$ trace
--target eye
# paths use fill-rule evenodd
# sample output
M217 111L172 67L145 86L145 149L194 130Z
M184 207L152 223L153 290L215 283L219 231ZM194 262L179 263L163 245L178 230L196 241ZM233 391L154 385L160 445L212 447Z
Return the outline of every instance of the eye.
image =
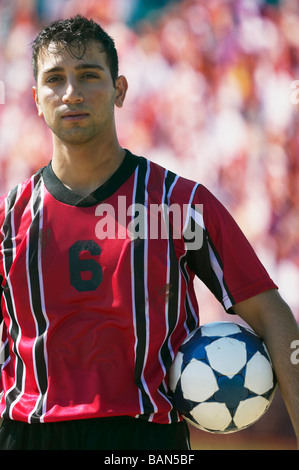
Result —
M82 78L89 79L98 79L99 77L100 76L96 73L92 72L85 72L82 76Z
M46 79L46 83L54 83L62 80L62 77L61 77L57 75L53 75L55 76L51 76Z

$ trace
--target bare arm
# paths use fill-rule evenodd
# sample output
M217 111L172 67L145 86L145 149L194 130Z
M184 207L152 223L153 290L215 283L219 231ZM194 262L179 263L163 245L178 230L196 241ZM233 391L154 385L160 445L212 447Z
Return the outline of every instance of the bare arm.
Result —
M292 422L297 439L297 444L299 449L299 364L292 363L291 356L293 351L291 346L294 341L299 341L299 327L289 307L276 290L270 290L265 292L240 303L234 306L233 310L238 315L259 335L263 338L268 349L273 363L281 393Z

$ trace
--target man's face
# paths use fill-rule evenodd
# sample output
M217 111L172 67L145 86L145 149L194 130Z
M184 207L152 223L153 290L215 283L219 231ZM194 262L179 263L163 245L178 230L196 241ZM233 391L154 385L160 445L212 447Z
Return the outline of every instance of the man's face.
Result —
M40 116L43 116L47 124L57 138L63 142L76 145L88 142L95 138L109 137L109 132L113 132L114 120L114 106L122 107L127 87L125 77L119 77L114 86L106 59L106 54L102 51L100 42L90 41L87 46L84 56L79 59L70 54L67 48L61 50L61 46L54 43L41 51L39 56L37 86L33 89L35 101ZM80 58L80 46L74 44L74 54Z

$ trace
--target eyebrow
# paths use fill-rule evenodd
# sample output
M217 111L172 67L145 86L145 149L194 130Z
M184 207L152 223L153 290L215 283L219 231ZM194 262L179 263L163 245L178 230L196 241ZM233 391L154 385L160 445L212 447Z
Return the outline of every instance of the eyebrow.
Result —
M84 63L77 65L75 68L76 70L95 69L102 71L105 71L104 67L100 65L96 64L88 63ZM65 68L57 66L56 67L52 67L43 71L44 74L52 73L57 72L63 72Z

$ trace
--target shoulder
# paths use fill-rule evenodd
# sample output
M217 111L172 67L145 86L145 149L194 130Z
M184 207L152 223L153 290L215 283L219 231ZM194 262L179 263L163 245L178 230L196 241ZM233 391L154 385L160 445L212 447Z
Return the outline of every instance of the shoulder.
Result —
M139 168L146 176L148 182L147 187L149 192L153 192L159 188L163 188L170 201L174 203L190 203L190 198L192 199L198 189L200 190L201 184L191 179L189 179L170 169L146 157L139 157Z
M155 193L159 195L163 192L168 204L174 204L194 206L200 206L200 212L204 211L206 218L209 213L209 218L215 219L229 216L228 211L213 192L200 181L193 180L182 175L153 161L146 157L143 156L134 158L138 158L138 165L140 176L144 181L147 181L147 189L150 196L154 197Z
M32 197L33 189L37 183L41 178L43 168L40 168L35 174L21 182L9 191L0 197L0 224L1 226L5 217L13 208L19 202L23 207L27 205L31 198Z

